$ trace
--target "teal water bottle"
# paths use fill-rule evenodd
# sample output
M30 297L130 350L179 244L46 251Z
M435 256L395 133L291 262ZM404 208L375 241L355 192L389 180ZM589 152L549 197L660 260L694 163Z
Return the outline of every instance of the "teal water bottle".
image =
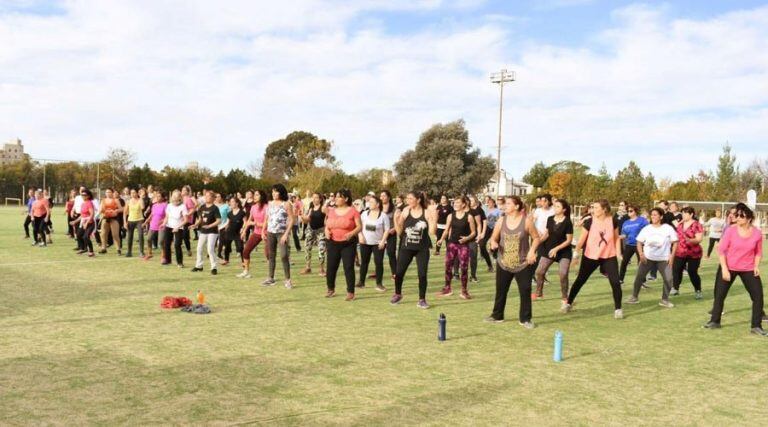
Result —
M554 337L554 349L553 360L556 362L561 362L563 359L563 334L560 330L556 330Z

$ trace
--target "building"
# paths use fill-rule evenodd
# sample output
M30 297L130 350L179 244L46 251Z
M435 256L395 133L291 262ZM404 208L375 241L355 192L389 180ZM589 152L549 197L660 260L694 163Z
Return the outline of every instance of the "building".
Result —
M0 151L0 166L4 166L13 163L23 160L25 157L24 148L22 143L20 139L16 138L15 140L12 140L8 143L4 144L3 148Z
M498 196L508 196L513 195L523 197L528 195L534 192L534 187L531 185L521 181L515 182L514 179L508 177L505 170L501 169L501 184L498 188L499 188ZM495 195L497 194L497 176L493 176L484 189L484 194Z

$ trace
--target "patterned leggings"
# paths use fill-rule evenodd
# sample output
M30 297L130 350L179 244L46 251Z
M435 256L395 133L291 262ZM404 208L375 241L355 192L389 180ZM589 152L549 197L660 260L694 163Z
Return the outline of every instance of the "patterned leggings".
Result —
M325 263L326 247L326 239L325 237L324 228L314 230L308 227L305 231L305 258L306 266L310 268L312 256L312 248L316 246L318 249L318 260L320 264L320 268L322 269Z
M468 244L448 243L445 261L445 286L450 288L453 275L452 270L455 262L458 258L458 262L460 271L460 277L462 289L466 290L468 279L468 268L470 257Z

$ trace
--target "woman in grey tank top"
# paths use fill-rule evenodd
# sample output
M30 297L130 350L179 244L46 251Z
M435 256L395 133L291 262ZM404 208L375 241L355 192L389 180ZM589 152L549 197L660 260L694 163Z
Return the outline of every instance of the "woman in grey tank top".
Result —
M521 301L519 315L519 323L527 329L535 328L532 321L531 286L533 275L533 265L536 259L536 250L540 243L539 235L534 225L532 217L526 215L523 203L518 196L508 196L505 203L505 215L496 223L490 240L491 250L498 249L496 276L496 291L494 307L491 316L487 317L485 321L497 323L503 322L507 296L513 278L517 283Z

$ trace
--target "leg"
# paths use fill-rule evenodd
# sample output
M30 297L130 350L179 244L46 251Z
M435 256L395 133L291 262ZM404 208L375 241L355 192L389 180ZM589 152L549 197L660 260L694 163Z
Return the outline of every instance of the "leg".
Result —
M453 265L455 260L458 255L458 250L459 244L451 242L447 244L445 255L445 287L450 287L452 281L453 275L452 271Z
M211 270L216 270L217 268L218 260L216 250L218 238L218 233L212 233L207 235L207 249L210 265L211 263Z
M622 253L622 261L620 266L619 277L620 281L624 281L626 273L627 268L631 260L631 258L636 252L636 247L629 245L624 245Z
M397 269L397 238L396 234L390 234L387 238L387 243L386 250L391 274L395 276Z
M657 264L658 270L662 277L663 283L662 300L667 301L669 297L669 294L673 286L672 275L672 269L668 262L669 261L659 261L655 263Z
M267 242L266 249L268 256L268 277L274 281L275 274L277 251L278 242L279 238L278 235L274 233L267 233Z
M645 282L647 275L651 269L653 261L646 260L646 262L638 262L638 268L634 282L632 295L635 299L638 297L643 283Z
M460 280L462 288L462 291L467 292L468 286L468 280L469 258L469 245L458 245L458 261L460 273Z
M117 247L119 252L122 248L122 243L120 231L120 226L119 222L113 219L113 220L109 221L111 229L111 234L113 238L114 242Z
M763 313L764 305L762 283L759 276L755 276L753 272L740 272L739 274L746 289L749 294L752 301L751 326L753 328L757 328L761 327L761 322Z
M685 268L686 262L686 258L682 258L676 256L673 262L672 267L673 289L679 290L682 280L683 272Z
M365 244L360 245L360 277L359 282L363 287L367 278L368 268L373 250L374 246Z
M173 238L172 232L170 228L166 227L162 230L164 235L162 246L162 258L163 262L167 263L171 263L171 250Z
M318 259L320 266L320 271L323 272L325 267L326 247L326 241L324 228L320 228L322 229L317 230L318 235L317 239L318 253Z
M540 258L538 266L535 270L536 292L537 297L543 297L543 289L545 276L548 270L554 261L547 257Z
M29 231L31 223L33 222L31 217L29 216L31 215L27 215L24 222L24 228L26 237L29 238L30 236L30 231Z
M314 230L311 229L305 232L305 267L307 270L311 269L312 248L317 245L317 237Z
M100 232L101 242L100 241L102 251L106 250L106 248L108 240L108 236L109 224L110 220L104 219L102 219L100 224L101 228Z
M485 261L489 270L492 270L493 266L490 255L487 248L487 239L488 238L484 237L479 242L481 256Z
M190 236L189 224L188 223L183 225L183 238L184 244L188 253L191 251Z
M395 294L402 294L402 287L405 275L410 264L412 260L418 252L402 248L399 252L397 259L397 265L395 281Z
M133 239L135 231L135 222L128 222L127 227L128 225L127 235L126 233L127 245L127 255L132 255L133 243Z
M494 319L499 320L503 320L508 292L512 281L515 275L501 268L496 268L496 287L493 310L491 316Z
M416 255L417 269L418 278L419 296L420 300L426 299L426 295L428 283L428 267L430 255L430 251L428 247L427 249L418 250Z
M598 261L590 259L591 258L582 257L578 274L569 294L567 303L572 305L580 290L594 271L598 268L600 264Z
M86 227L84 230L84 236L83 234L84 244L83 249L87 249L90 255L94 252L93 244L90 237L93 232L95 228L95 224L91 222Z
M287 281L291 278L290 271L290 240L286 239L286 243L282 243L278 240L282 237L279 233L276 237L278 244L278 248L280 253L280 257L283 268L284 273L284 277Z
M701 292L701 278L698 272L701 262L701 258L695 258L697 259L690 258L687 262L687 268L688 274L695 291Z
M327 290L335 290L336 276L341 259L341 253L340 246L337 242L331 241L327 241L327 261L326 280Z
M713 238L710 237L707 251L707 255L708 259L710 257L714 247L715 243L715 242L719 241L719 239Z
M140 221L136 223L136 225L138 234L138 238L139 248L140 255L143 255L144 243L145 241L144 230L142 226L142 222Z
M559 262L559 277L561 289L561 299L565 300L567 299L569 284L569 272L571 261L571 259L567 258L562 258Z
M436 231L436 240L439 241L442 237L444 233L445 229L442 229L438 227ZM435 255L439 255L441 247L440 246L436 246L435 253ZM447 247L446 250L447 252Z
M198 240L196 250L196 255L195 268L202 269L204 265L204 252L206 247L207 239L208 234L200 234Z
M478 249L478 242L474 241L469 244L470 264L470 268L471 278L476 279L477 275Z
M356 250L357 244L355 240L344 244L341 249L341 257L345 276L347 293L354 293L355 289L355 262ZM370 258L370 251L369 253L369 260ZM361 281L363 278L361 274Z
M731 272L731 280L727 282L722 278L722 271L720 266L717 271L716 276L714 299L710 322L720 324L725 300L735 277L735 272Z
M514 275L517 283L520 297L519 320L522 323L529 322L532 318L531 289L533 266L529 266Z
M181 229L172 234L173 236L176 261L178 265L183 265L183 260L182 245L184 238L184 231L185 230ZM170 239L170 235L165 236ZM170 253L169 256L170 258Z
M373 255L375 267L376 279L376 285L380 287L383 283L383 272L384 268L383 266L384 250L379 248L378 246L373 246ZM361 273L361 279L364 277Z

